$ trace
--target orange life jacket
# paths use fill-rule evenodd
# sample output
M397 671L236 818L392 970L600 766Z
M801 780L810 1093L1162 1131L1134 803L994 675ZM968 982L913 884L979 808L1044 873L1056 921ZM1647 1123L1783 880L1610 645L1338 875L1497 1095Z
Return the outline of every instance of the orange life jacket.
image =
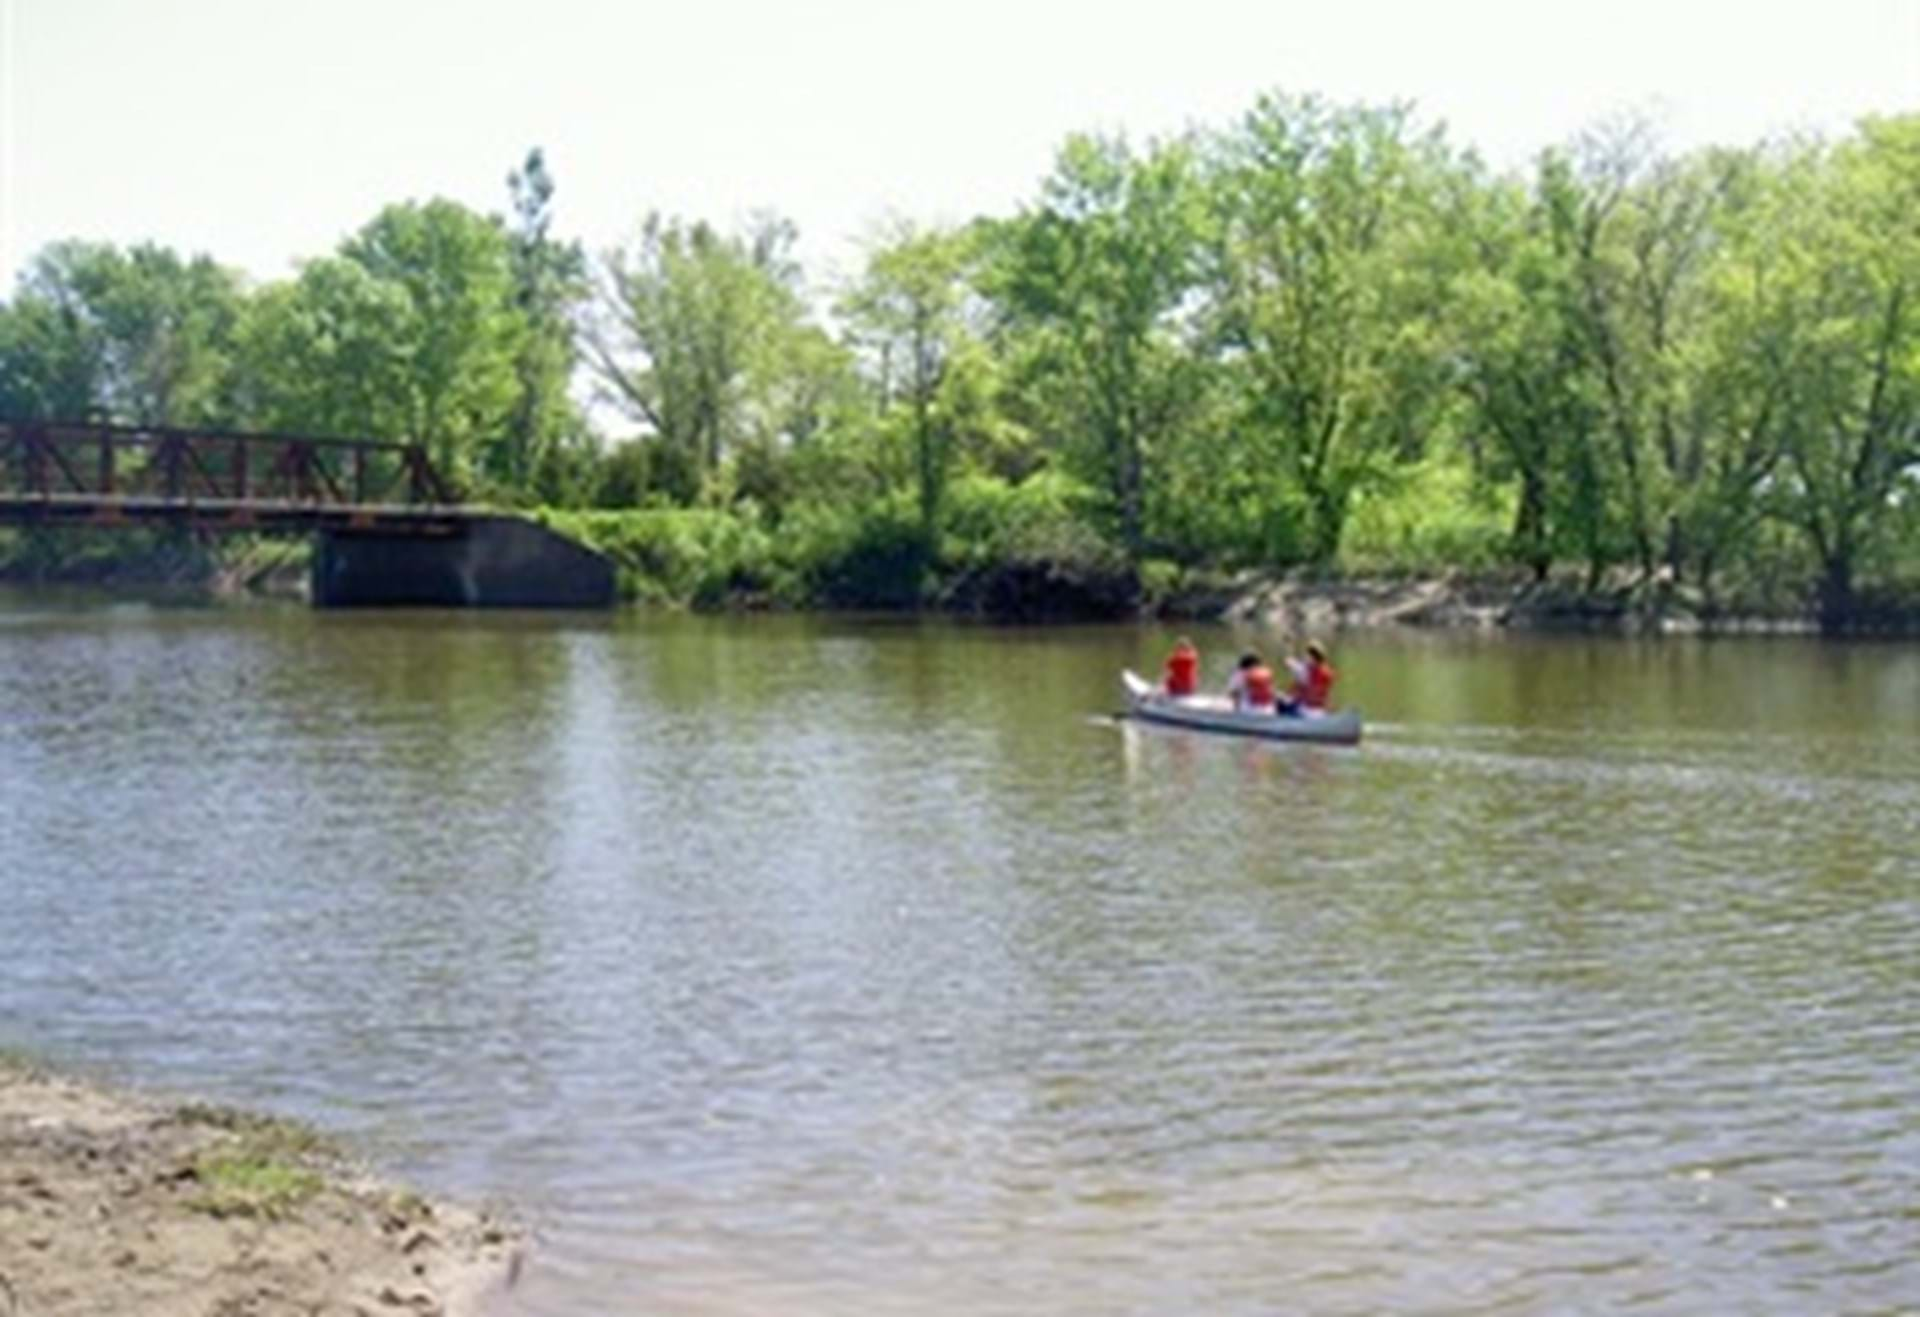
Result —
M1244 671L1244 697L1247 704L1254 706L1271 706L1275 699L1275 689L1273 675L1270 669L1264 665L1257 665Z
M1290 697L1302 706L1317 709L1326 709L1329 705L1331 689L1337 674L1331 666L1323 662L1309 662L1303 677L1295 681L1290 692Z
M1168 694L1176 696L1192 695L1197 690L1199 661L1197 651L1190 646L1177 646L1165 662L1165 688Z

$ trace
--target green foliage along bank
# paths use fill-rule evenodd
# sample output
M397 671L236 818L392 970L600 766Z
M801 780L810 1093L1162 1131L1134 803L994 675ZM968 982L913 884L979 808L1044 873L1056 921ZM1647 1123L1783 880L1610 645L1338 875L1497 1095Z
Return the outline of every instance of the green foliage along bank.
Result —
M996 477L974 476L958 480L942 500L940 517L930 532L918 501L900 495L870 504L815 502L793 510L776 526L753 508L677 508L573 511L544 509L536 514L543 523L612 557L624 597L652 604L689 607L754 606L900 610L928 608L1030 620L1113 617L1141 605L1140 576L1118 549L1091 529L1075 510L1089 495L1069 480L1043 473L1017 485Z
M1273 94L1232 123L1151 142L1075 135L1017 212L939 228L899 223L872 238L860 268L830 288L808 281L790 223L768 212L733 230L660 211L619 248L591 255L553 235L557 185L536 150L507 177L508 214L486 216L444 200L397 202L290 279L253 287L208 257L71 242L40 252L0 310L0 413L418 440L474 501L528 510L613 556L630 597L657 603L960 609L1014 617L1113 615L1219 580L1288 573L1484 573L1596 608L1810 618L1834 632L1920 621L1920 177L1920 114L1863 120L1851 134L1669 153L1643 123L1609 124L1498 174L1411 110ZM60 549L14 536L0 555L58 570Z

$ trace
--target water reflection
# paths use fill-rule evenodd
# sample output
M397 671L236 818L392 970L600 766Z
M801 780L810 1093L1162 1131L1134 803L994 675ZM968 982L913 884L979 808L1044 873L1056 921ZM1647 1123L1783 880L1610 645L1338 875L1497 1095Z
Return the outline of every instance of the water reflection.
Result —
M574 618L0 607L0 1040L322 1119L433 1185L513 1199L543 1228L545 1248L507 1312L1253 1312L1609 1308L1762 1312L1892 1307L1920 1288L1911 1205L1917 944L1916 654L1896 647L1342 636L1343 687L1370 715L1360 751L1240 741L1111 721L1119 667L1153 668L1171 634L1111 627L1024 631L867 619ZM1203 651L1228 656L1244 638L1201 630Z

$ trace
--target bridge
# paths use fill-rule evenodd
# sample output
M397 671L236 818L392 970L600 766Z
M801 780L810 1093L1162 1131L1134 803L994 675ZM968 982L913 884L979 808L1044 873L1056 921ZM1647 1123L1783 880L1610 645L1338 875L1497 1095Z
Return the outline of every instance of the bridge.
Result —
M255 530L297 531L376 526L407 533L446 534L456 530L462 514L450 489L419 445L150 427L0 420L0 521L31 524L72 523L113 526L136 522L161 522L212 531Z
M312 598L322 605L401 604L528 607L606 607L614 600L612 567L604 558L535 524L460 503L421 445L275 434L0 418L0 525L111 527L167 525L208 532L316 535Z

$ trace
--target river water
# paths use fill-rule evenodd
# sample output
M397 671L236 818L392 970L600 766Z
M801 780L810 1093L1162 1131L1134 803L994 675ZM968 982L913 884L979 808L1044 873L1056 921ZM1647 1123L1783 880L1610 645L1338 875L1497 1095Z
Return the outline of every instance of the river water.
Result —
M501 1314L1205 1314L1602 1311L1796 1313L1899 1309L1920 1290L1920 649L1779 640L1649 642L1380 633L1337 636L1343 695L1369 717L1360 750L1275 746L1113 723L1118 667L1155 667L1173 635L1152 627L1013 630L896 620L309 612L297 607L171 608L0 597L0 1041L109 1074L315 1119L432 1190L505 1201L538 1230L538 1250ZM1281 637L1198 628L1213 679L1240 645Z

